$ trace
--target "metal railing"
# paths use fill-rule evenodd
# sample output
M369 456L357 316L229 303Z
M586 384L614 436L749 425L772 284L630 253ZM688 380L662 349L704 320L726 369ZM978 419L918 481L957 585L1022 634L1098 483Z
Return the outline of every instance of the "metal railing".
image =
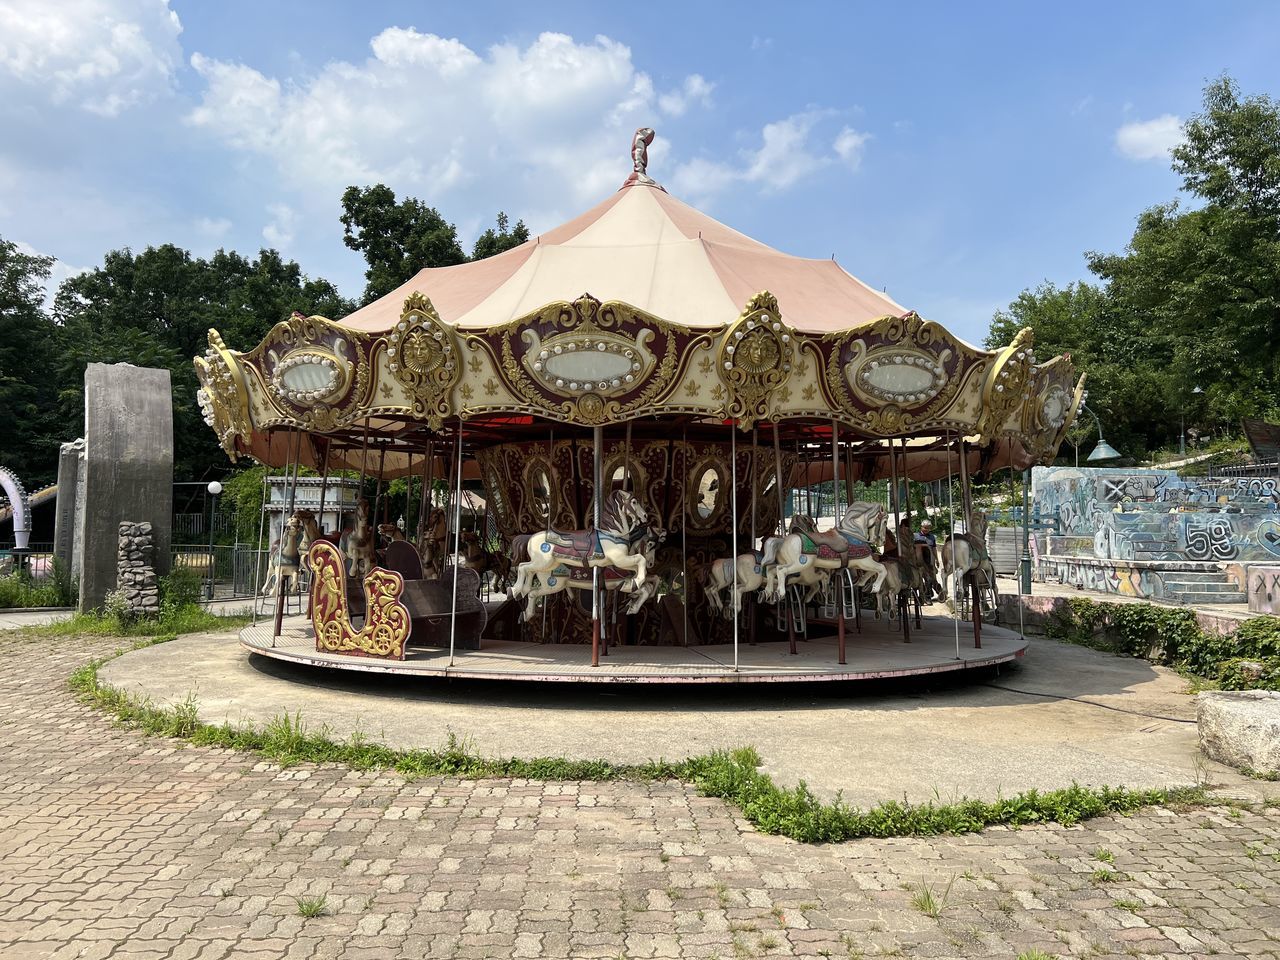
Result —
M173 569L191 570L205 585L209 583L211 566L215 598L252 596L261 578L265 576L269 552L246 544L213 546L211 554L208 544L174 544L171 551Z

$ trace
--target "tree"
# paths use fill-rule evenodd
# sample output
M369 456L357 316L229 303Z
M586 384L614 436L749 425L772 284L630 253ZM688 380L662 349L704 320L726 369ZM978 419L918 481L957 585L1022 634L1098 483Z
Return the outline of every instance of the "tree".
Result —
M458 241L455 227L446 221L437 210L410 196L397 203L395 193L383 184L361 188L352 185L343 192L341 222L344 228L344 244L362 253L367 263L365 304L385 295L408 280L421 269L463 263L467 259Z
M1280 417L1280 214L1280 105L1266 96L1242 98L1235 83L1224 76L1204 89L1203 111L1183 125L1184 142L1173 151L1173 166L1195 206L1185 210L1176 200L1143 211L1127 248L1120 254L1087 253L1088 268L1103 282L1099 288L1080 283L1059 291L1047 285L1025 293L993 318L988 345L1007 342L1015 323L1035 326L1038 348L1068 348L1090 378L1091 404L1120 448L1135 453L1176 441L1183 415L1195 416L1198 425L1233 431L1242 417ZM1085 287L1098 295L1079 298Z
M475 261L487 258L506 251L529 240L529 231L522 220L518 221L513 229L508 230L509 219L505 212L499 212L497 216L497 229L489 228L476 240L470 260Z
M254 261L232 251L220 250L206 261L180 248L167 244L135 254L127 249L108 252L101 266L62 283L54 307L65 345L58 370L58 404L64 422L79 423L83 413L83 370L89 362L122 362L169 369L172 376L176 475L196 479L224 472L226 460L213 434L203 422L194 397L198 386L191 358L204 353L209 328L217 328L230 344L255 346L273 325L296 311L338 319L354 308L328 281L307 279L296 262L283 260L275 250L262 250Z
M30 490L54 480L59 442L74 438L63 435L56 409L57 385L51 373L57 351L58 330L44 308L45 287L54 258L20 252L16 243L0 238L0 464L13 470Z

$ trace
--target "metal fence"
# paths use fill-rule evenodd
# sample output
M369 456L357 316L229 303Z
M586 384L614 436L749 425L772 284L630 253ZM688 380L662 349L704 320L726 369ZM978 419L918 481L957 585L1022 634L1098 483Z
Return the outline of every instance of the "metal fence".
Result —
M207 512L203 513L174 513L173 518L173 536L177 538L192 537L208 537L209 527ZM220 510L214 515L213 528L214 536L233 535L235 527L235 513Z
M206 544L174 544L172 548L172 568L191 571L199 577L207 592L212 567L213 595L217 598L252 596L261 578L265 576L268 551L254 548L250 545L215 545L212 549Z

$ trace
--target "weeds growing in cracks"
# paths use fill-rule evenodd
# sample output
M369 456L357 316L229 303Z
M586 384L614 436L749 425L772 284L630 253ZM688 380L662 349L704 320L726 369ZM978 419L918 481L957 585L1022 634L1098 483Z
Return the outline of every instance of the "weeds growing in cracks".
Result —
M993 825L1017 826L1049 822L1071 825L1088 818L1108 814L1128 814L1148 805L1204 803L1206 793L1200 788L1143 789L1071 787L1043 792L1035 790L992 801L962 799L951 803L890 801L865 810L849 806L838 796L830 802L819 799L803 781L793 788L781 787L759 769L762 760L752 746L719 751L679 761L656 760L641 764L559 758L490 758L481 756L451 733L442 749L397 750L357 737L341 743L308 728L299 714L278 716L262 728L200 722L194 697L166 708L98 682L100 660L86 664L73 673L69 684L84 700L113 715L120 722L149 734L186 739L191 744L249 751L284 766L300 763L339 763L358 770L390 769L406 777L513 778L549 781L681 780L692 784L701 794L721 798L739 807L744 817L762 832L783 835L800 842L833 842L861 838L971 833ZM141 642L142 647L172 638L163 637Z

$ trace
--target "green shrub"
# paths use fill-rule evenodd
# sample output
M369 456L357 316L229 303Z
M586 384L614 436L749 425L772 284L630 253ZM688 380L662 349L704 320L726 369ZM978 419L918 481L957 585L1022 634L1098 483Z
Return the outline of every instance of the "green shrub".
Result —
M16 571L0 577L0 608L64 607L75 604L78 593L78 584L70 578L69 573L60 561L54 560L51 565L51 573L48 578L37 581L25 570Z
M1218 684L1222 690L1243 690L1256 689L1280 691L1280 657L1264 658L1240 657L1225 661L1219 665Z
M204 580L193 570L186 567L174 567L168 575L159 579L159 591L162 607L166 606L175 609L199 603L203 595Z

